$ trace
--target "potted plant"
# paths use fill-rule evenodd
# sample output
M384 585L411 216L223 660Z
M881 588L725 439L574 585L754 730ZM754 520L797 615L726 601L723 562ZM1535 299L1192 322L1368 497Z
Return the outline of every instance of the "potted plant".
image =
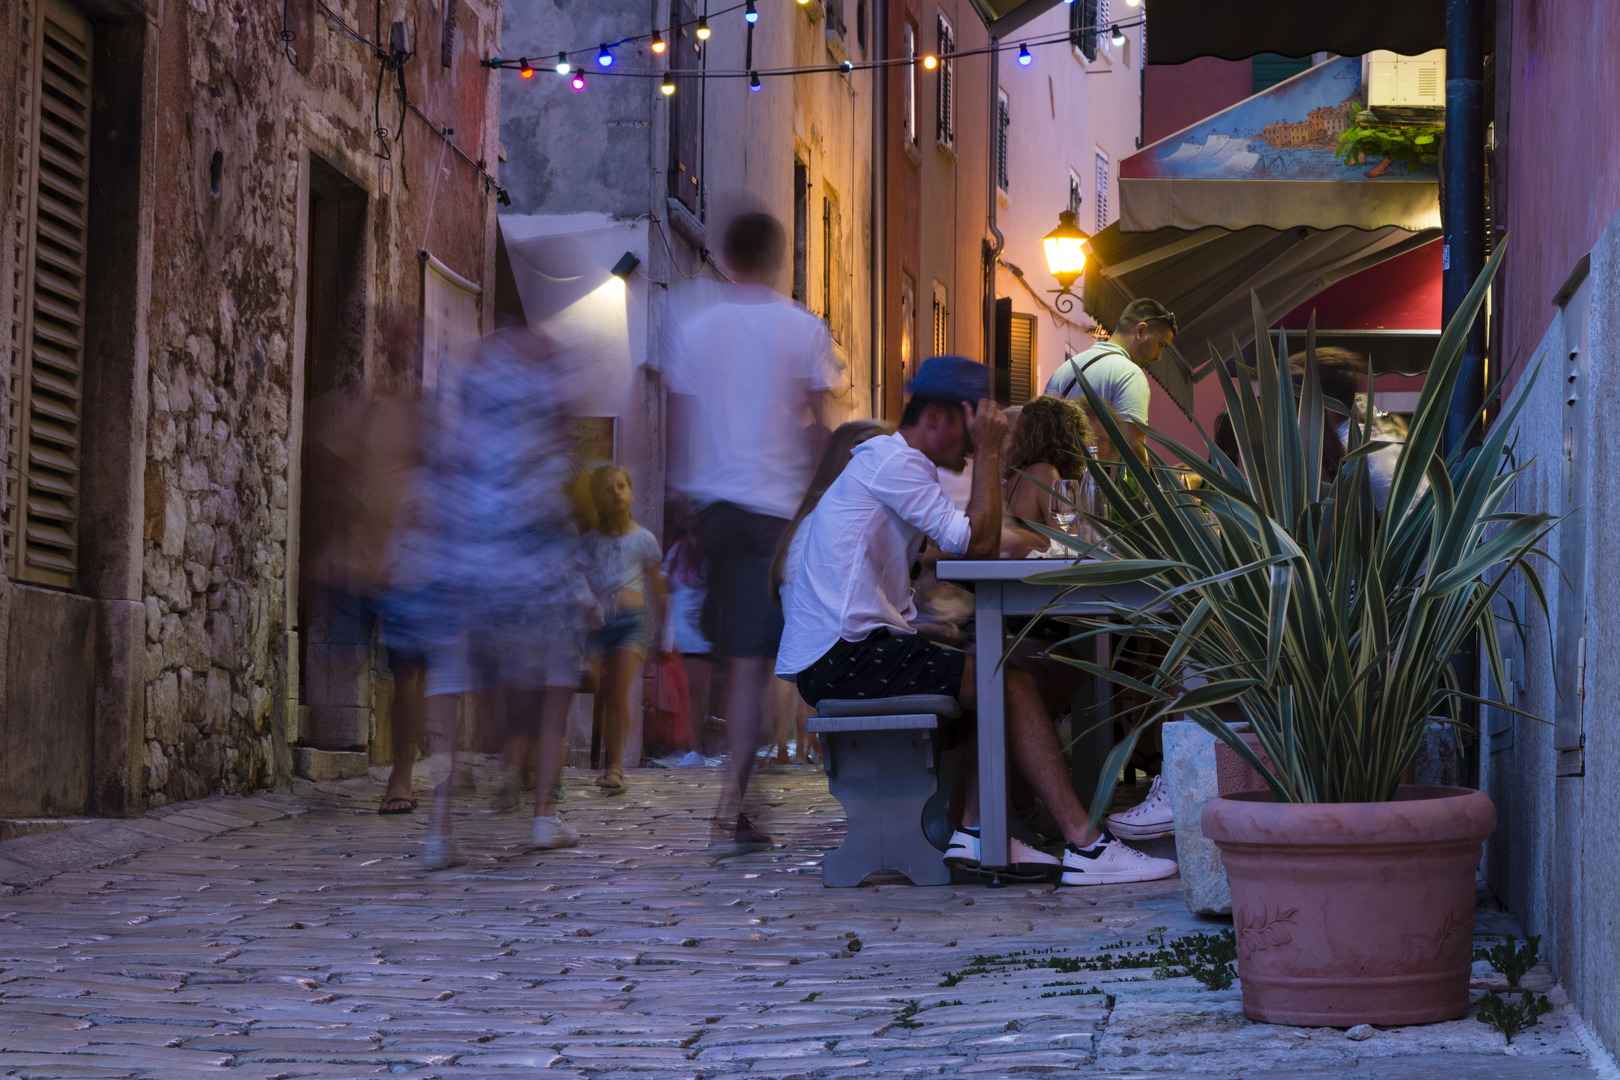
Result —
M1179 712L1203 725L1259 773L1267 789L1213 798L1203 811L1203 831L1219 845L1230 882L1245 1014L1256 1020L1305 1025L1406 1024L1457 1018L1467 1012L1477 860L1496 819L1491 801L1477 790L1400 785L1432 721L1460 726L1462 703L1481 700L1460 681L1451 659L1475 632L1498 685L1505 685L1492 598L1509 572L1519 570L1545 614L1545 591L1529 558L1555 522L1550 515L1509 512L1502 505L1520 471L1505 467L1504 445L1520 404L1496 417L1479 447L1442 456L1439 450L1467 334L1502 256L1500 248L1441 338L1382 513L1376 509L1366 456L1381 448L1350 418L1349 449L1336 475L1322 477L1324 400L1316 367L1313 324L1306 337L1304 372L1297 401L1285 345L1274 355L1258 300L1254 300L1258 393L1214 357L1240 452L1233 461L1208 441L1208 460L1157 431L1148 436L1203 479L1202 490L1186 491L1156 452L1139 459L1102 403L1087 386L1088 401L1140 488L1135 494L1094 461L1089 466L1106 505L1090 516L1099 544L1071 542L1087 561L1040 575L1041 580L1093 586L1132 581L1154 586L1157 599L1145 606L1113 604L1109 620L1077 620L1074 641L1109 632L1140 635L1162 644L1162 660L1126 674L1080 660L1070 662L1149 698L1156 710L1117 746L1104 767L1092 809L1094 821L1107 812L1121 768L1149 723ZM1214 713L1229 702L1242 713L1262 754Z

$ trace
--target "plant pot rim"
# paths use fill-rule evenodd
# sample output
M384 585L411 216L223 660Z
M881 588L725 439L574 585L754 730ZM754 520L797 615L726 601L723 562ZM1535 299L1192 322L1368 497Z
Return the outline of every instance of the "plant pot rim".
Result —
M1371 844L1427 844L1450 841L1479 841L1496 829L1496 807L1485 793L1467 788L1433 785L1401 785L1394 801L1353 803L1284 803L1268 790L1239 792L1213 797L1206 804L1201 822L1204 835L1220 845L1309 845L1356 846Z

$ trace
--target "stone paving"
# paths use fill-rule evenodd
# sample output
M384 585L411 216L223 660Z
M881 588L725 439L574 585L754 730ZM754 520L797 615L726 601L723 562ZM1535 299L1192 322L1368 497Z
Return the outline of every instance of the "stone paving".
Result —
M871 886L833 891L819 885L818 856L840 840L843 818L819 774L804 769L761 776L759 821L776 832L778 847L718 860L708 853L706 819L717 788L717 769L632 771L628 796L597 797L586 774L570 773L564 814L586 837L574 851L527 852L527 815L482 813L489 789L463 799L456 826L471 854L470 865L434 874L420 865L426 814L383 818L372 812L380 787L370 778L305 790L293 817L286 799L221 801L210 813L243 823L218 835L178 840L105 869L69 872L0 900L0 1075L43 1078L360 1077L574 1077L874 1077L1063 1075L1475 1080L1584 1079L1612 1075L1564 1003L1513 1044L1472 1019L1350 1040L1343 1031L1253 1025L1241 1016L1238 990L1205 991L1190 979L1154 980L1145 969L1071 973L1004 962L1015 951L1036 960L1093 956L1105 944L1222 928L1185 912L1178 881L1087 889ZM1482 908L1482 931L1512 928ZM1526 985L1551 985L1541 970Z

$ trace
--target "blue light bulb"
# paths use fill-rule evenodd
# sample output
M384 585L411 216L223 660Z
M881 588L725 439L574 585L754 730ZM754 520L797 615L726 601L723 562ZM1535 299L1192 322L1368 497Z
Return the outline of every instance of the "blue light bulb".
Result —
M614 62L614 57L606 45L602 45L597 59L597 63L604 68L610 67Z
M754 0L747 0L745 10L745 19L749 24L757 23L759 16L755 6Z
M1018 63L1023 66L1029 66L1032 62L1034 58L1026 46L1021 46L1017 58Z
M761 82L757 72L750 72L749 79L749 88L751 92L759 92L761 88Z

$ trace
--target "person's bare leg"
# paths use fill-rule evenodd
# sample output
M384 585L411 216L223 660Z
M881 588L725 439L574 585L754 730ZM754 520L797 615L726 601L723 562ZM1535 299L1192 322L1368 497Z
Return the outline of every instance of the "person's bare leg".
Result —
M425 664L420 658L397 660L394 667L394 695L390 715L394 761L383 801L411 799L412 795L413 770L421 737L426 703L423 695L425 687Z
M527 692L524 696L535 706L539 716L539 741L535 815L548 817L557 815L555 789L560 780L566 751L568 715L576 688L563 686L548 686L541 692Z
M761 745L762 723L767 711L766 704L769 696L770 660L764 656L725 659L724 718L726 725L730 757L724 772L721 799L715 817L721 823L733 821L739 813L750 778L755 756Z
M1008 741L1012 764L1041 798L1062 830L1066 841L1081 848L1089 844L1098 836L1072 787L1046 703L1034 678L1026 672L1010 667L1006 672Z
M621 648L615 650L605 662L602 681L605 698L602 753L602 769L605 776L622 776L629 721L629 697L633 681L640 671L643 658L641 653L633 649Z
M442 694L426 699L426 713L436 748L442 748L447 754L446 771L435 788L430 820L430 834L445 836L450 834L450 813L454 787L457 746L459 739L459 712L460 694Z

